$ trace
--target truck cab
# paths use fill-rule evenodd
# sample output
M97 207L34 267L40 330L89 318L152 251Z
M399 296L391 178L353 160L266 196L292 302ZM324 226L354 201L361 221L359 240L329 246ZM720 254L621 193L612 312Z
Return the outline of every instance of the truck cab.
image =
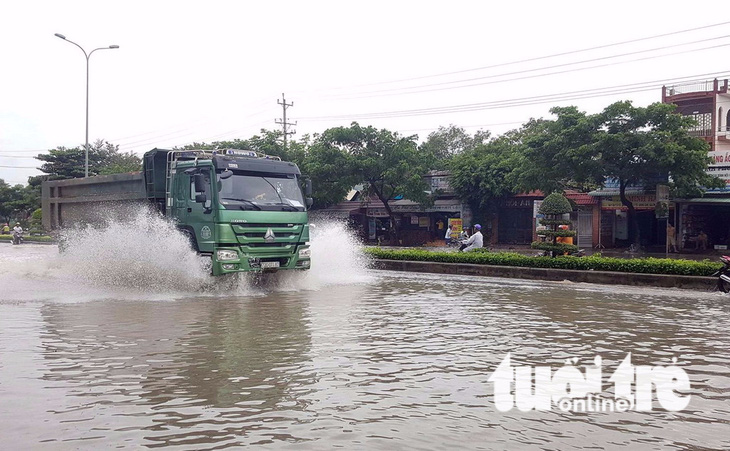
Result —
M171 151L155 149L145 154L145 174L148 196L189 238L192 246L200 253L211 256L213 275L254 271L303 270L310 269L309 228L307 210L312 198L303 196L300 170L295 164L251 151L232 150L220 151ZM160 196L162 187L162 161L164 157L164 197ZM308 197L312 186L305 182Z

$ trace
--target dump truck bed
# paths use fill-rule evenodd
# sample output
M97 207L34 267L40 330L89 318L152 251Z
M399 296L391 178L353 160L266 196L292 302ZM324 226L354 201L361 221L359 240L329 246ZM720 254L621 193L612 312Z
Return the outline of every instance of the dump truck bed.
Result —
M131 173L42 182L42 197L43 225L48 230L55 230L67 227L82 226L86 224L104 224L110 220L131 214L131 212L140 210L140 205L152 205L148 202L145 186L145 182L142 172ZM126 205L135 209L126 209Z

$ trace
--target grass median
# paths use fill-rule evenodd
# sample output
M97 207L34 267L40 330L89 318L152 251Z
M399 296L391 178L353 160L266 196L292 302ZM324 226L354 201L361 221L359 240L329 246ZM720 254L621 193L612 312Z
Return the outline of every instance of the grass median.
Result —
M477 249L467 253L435 251L416 249L396 250L377 248L366 248L364 252L376 259L458 263L538 268L553 268L557 269L606 271L653 274L709 276L720 268L723 264L705 260L700 261L659 258L622 258L595 256L578 257L564 256L554 258L538 256L526 256L521 254L509 252L491 252L486 249Z

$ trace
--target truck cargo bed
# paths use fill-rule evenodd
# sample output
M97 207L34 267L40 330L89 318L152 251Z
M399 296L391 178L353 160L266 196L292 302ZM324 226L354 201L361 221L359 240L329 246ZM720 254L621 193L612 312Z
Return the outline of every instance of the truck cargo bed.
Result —
M125 206L135 206L139 211L139 204L148 204L145 188L145 181L141 172L42 182L42 197L43 225L48 230L54 230L68 226L105 223L112 216L124 216L129 213Z

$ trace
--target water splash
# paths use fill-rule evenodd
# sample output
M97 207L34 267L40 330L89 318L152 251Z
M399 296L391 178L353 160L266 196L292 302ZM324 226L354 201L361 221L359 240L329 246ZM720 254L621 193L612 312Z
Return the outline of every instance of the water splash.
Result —
M262 277L251 273L214 277L210 275L210 258L197 255L190 247L188 240L170 222L153 212L137 212L120 222L116 216L102 227L89 227L64 232L65 251L58 254L54 246L20 246L16 248L4 247L0 256L3 261L12 261L0 275L0 284L6 288L5 299L28 301L63 300L71 302L99 299L138 299L142 293L145 299L175 299L181 296L259 296L274 291L318 290L328 286L361 283L371 280L361 245L342 223L331 221L320 223L312 228L312 268L308 271L282 271Z
M312 268L308 271L301 273L279 273L277 278L273 280L278 289L287 290L315 290L334 285L345 285L370 282L373 277L366 269L368 265L368 258L363 251L363 245L360 241L346 226L343 222L332 220L316 223L310 227L311 233Z
M143 211L137 213L125 221L109 221L107 226L100 228L90 226L80 229L64 231L63 238L65 251L61 256L66 266L74 268L73 274L79 277L80 281L98 286L130 288L152 292L169 291L194 291L210 283L209 269L205 266L209 260L198 256L191 248L188 239L171 224L158 214Z

